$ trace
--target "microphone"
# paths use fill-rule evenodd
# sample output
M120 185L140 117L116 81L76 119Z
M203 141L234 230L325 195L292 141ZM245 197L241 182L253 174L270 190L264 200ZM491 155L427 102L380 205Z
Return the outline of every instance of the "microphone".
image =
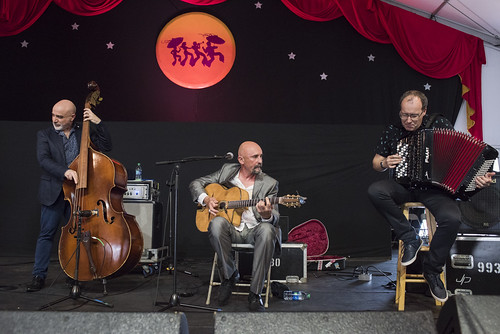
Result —
M181 163L193 161L211 160L216 159L225 159L230 160L234 158L234 154L232 152L228 152L224 155L203 156L197 156L184 158L180 160L168 161L164 161L156 162L156 165L162 165L176 163Z
M228 152L224 155L218 156L219 155L214 156L214 158L219 159L225 159L230 160L234 158L234 154L232 152Z

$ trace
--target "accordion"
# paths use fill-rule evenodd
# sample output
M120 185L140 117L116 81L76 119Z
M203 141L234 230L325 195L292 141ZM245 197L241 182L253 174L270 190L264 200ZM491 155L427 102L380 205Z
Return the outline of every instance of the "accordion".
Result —
M424 129L402 139L397 143L397 154L402 157L402 162L393 170L393 176L397 182L413 187L423 187L432 185L447 191L458 198L467 199L476 188L475 178L480 175L484 175L492 166L499 153L496 149L469 135L450 129Z

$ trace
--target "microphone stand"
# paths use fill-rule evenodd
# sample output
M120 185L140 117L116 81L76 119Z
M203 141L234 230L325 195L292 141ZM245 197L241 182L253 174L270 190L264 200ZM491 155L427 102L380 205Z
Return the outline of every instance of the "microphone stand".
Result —
M154 305L166 305L158 311L158 313L176 306L188 307L210 311L221 311L221 308L214 308L196 305L193 305L182 303L176 289L177 273L177 237L178 215L178 191L180 164L183 163L195 161L210 160L217 159L232 158L232 153L225 156L208 156L188 157L183 159L171 161L164 161L156 162L156 165L162 165L175 164L173 172L175 176L174 187L174 222L173 245L173 292L170 297L169 302L159 302L155 301ZM158 292L159 277L158 275L157 288ZM161 272L161 261L160 264L159 276ZM171 203L171 199L169 197L169 203Z
M81 298L85 300L94 302L101 305L109 307L113 307L113 305L98 299L93 299L89 297L82 295L78 278L79 278L79 270L80 248L80 244L82 240L82 232L81 223L82 217L89 217L96 212L93 210L86 210L82 211L77 211L76 214L78 216L77 225L76 243L75 256L76 260L75 267L75 277L69 296L64 297L57 300L44 305L39 308L40 311L51 306L57 304L70 298L74 299Z

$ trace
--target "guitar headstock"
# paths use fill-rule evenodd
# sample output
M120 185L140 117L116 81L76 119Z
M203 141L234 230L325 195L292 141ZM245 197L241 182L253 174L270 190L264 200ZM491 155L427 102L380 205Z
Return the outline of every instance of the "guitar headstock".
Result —
M306 203L306 201L307 197L303 197L299 195L287 195L279 198L279 203L287 207L291 207L296 208Z
M102 97L100 97L100 89L98 85L95 81L91 81L87 84L87 88L91 91L90 92L86 98L85 103L85 108L88 108L92 110L102 101Z

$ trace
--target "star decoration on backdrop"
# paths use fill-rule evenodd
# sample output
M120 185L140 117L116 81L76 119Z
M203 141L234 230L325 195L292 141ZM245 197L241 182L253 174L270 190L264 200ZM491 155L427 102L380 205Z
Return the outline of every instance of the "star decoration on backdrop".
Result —
M291 52L288 54L289 60L295 60L295 56L297 55L292 52Z
M78 30L79 25L75 22L72 26L71 24L72 30Z
M256 10L257 9L261 9L262 7L262 3L259 2L255 3Z
M426 90L430 90L431 89L431 85L427 83L424 85L424 89Z
M114 45L111 41L106 44L107 45L107 49L113 49L115 44Z
M21 47L23 48L27 48L29 43L30 42L28 42L25 40L24 39L22 43L21 41Z
M327 80L327 76L329 76L323 72L320 76L321 78L321 80Z
M371 54L368 56L367 55L368 60L372 62L374 62L375 58L375 56Z

